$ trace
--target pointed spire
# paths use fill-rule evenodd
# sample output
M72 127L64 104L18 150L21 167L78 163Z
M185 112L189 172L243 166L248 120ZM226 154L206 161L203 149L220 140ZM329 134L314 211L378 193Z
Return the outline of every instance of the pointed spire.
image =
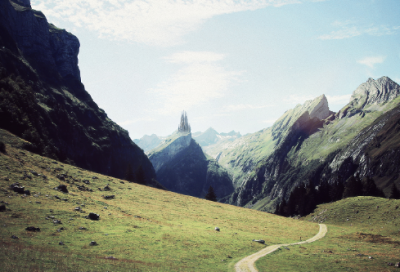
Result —
M188 121L187 114L184 110L181 115L181 119L180 124L178 127L178 131L183 133L188 132L190 133L191 132L191 128L189 123Z

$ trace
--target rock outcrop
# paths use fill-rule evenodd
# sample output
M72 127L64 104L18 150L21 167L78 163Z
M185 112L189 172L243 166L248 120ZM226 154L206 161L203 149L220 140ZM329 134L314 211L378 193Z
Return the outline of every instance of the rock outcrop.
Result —
M0 2L0 87L2 98L0 102L0 127L30 142L26 144L25 149L93 171L119 178L124 178L129 164L134 172L143 169L148 184L156 185L154 168L142 150L133 143L129 136L128 132L109 119L106 113L98 107L84 87L80 80L80 72L78 66L79 41L75 36L48 23L44 15L40 12L31 9L29 0L5 0Z
M20 1L5 0L0 2L0 23L6 29L18 46L24 57L34 69L35 69L41 74L49 79L52 77L60 77L65 78L69 76L80 82L80 72L78 66L79 40L73 35L48 23L45 16L42 12L31 9L30 1L26 0Z

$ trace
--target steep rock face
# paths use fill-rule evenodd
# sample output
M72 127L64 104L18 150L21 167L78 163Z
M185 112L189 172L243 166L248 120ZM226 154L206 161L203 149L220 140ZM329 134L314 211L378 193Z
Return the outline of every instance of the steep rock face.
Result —
M291 130L293 126L301 126L301 122L308 122L308 120L321 120L333 114L329 109L325 94L314 99L307 101L302 105L298 105L293 109L287 111L274 123L272 127L264 129L260 131L237 139L231 142L225 142L214 149L208 148L204 149L215 158L218 158L218 162L229 171L232 177L233 181L235 187L241 187L256 168L266 157L270 156L286 137Z
M207 192L209 187L212 186L218 198L225 197L233 192L233 186L230 178L228 174L215 160L207 159L199 145L195 141L191 139L189 146L183 150L162 166L157 172L159 182L169 190L179 193L199 197L204 197Z
M225 197L233 192L233 186L229 175L226 170L222 167L214 160L208 157L204 154L200 145L193 140L190 133L181 133L177 132L167 139L154 150L149 153L149 158L156 170L158 181L166 188L172 191L197 197L204 197L208 190L209 186L212 186L218 198Z
M80 81L80 72L78 66L79 40L73 35L48 23L43 13L31 9L29 0L19 1L4 0L0 2L0 22L16 42L24 57L39 73L49 78L62 76L64 78L68 76Z
M336 116L329 112L329 117L323 120L313 118L306 112L299 116L296 120L284 134L277 130L274 135L278 135L277 144L273 152L264 159L257 167L254 172L248 174L241 185L230 198L229 202L238 205L252 207L269 211L273 211L276 203L287 197L295 186L310 181L314 187L323 182L344 182L352 175L359 173L361 178L366 176L374 178L382 189L386 189L394 182L398 182L399 172L391 163L399 161L400 156L398 135L399 109L399 85L384 76L376 81L371 79L361 85L353 94L351 101ZM283 126L275 123L272 129ZM327 112L320 117L328 115ZM276 122L281 122L282 117Z
M171 138L166 140L166 145L162 147L162 151L160 153L159 149L150 152L148 156L153 165L156 172L166 163L176 156L179 153L185 149L190 145L192 139L190 133L183 133L185 134L178 133L172 140Z
M155 171L144 152L131 141L127 132L108 118L106 113L97 106L85 89L79 78L79 70L77 66L77 57L79 42L75 36L48 24L44 16L39 12L31 10L28 1L20 1L19 4L8 0L0 2L0 127L5 129L31 142L26 148L32 151L94 171L119 178L124 178L129 163L134 171L138 171L140 165L145 173L145 177L149 184L155 185Z

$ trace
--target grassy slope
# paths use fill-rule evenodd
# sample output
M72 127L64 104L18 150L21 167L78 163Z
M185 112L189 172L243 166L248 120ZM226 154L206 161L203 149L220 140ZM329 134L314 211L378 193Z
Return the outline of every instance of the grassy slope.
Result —
M363 117L358 114L351 117L350 118L338 119L323 128L318 132L312 135L307 139L304 142L301 148L294 158L292 155L291 161L296 165L298 163L302 163L316 159L323 159L336 150L344 148L361 130L370 125L380 116L384 113L389 111L400 103L400 96L390 102L382 105L370 105L364 110L370 112Z
M275 271L379 271L398 271L395 267L386 265L390 262L395 263L400 261L400 200L391 200L382 198L366 197L354 197L332 203L320 205L311 215L305 217L300 221L322 222L328 225L328 233L326 237L312 244L306 245L289 247L289 250L282 248L276 252L258 261L257 266L262 271L268 270Z
M7 155L0 154L0 201L7 202L7 212L0 212L0 252L1 260L0 271L66 271L70 270L101 271L132 271L136 270L155 271L223 271L232 270L234 264L243 257L260 249L265 246L250 241L254 239L264 239L267 245L278 243L297 241L299 236L312 237L319 229L315 223L288 219L253 210L208 201L126 182L84 170L71 165L65 164L19 149L23 141L4 130L0 130L0 140L6 143ZM25 197L8 190L9 185L18 181L33 193ZM100 214L100 221L92 221L84 218L90 211ZM69 193L65 194L52 189L60 184L68 185ZM42 231L33 233L24 230L29 226L39 227ZM55 225L47 216L53 216L61 221L63 225ZM61 181L55 177L58 173L68 175L67 181ZM77 190L76 185L84 185L94 192ZM31 170L46 175L47 179L30 174ZM116 195L115 200L105 200L102 195ZM109 184L112 190L108 192L98 190ZM81 206L84 212L73 211L76 206ZM25 172L33 178L21 179ZM90 241L96 241L99 246L89 246ZM220 233L213 230L215 226L221 227ZM117 260L104 259L108 256L114 256ZM10 239L11 235L19 236L18 240ZM84 184L82 180L90 180L90 185ZM56 195L68 201L56 199ZM60 232L56 231L61 227L66 228ZM66 245L57 245L62 240ZM88 230L78 230L83 226ZM91 179L94 175L99 179Z
M255 166L261 161L272 153L278 143L278 139L283 137L287 134L288 130L298 119L305 111L312 111L323 97L321 96L312 100L306 101L303 105L299 104L294 108L287 111L276 121L272 127L264 129L258 132L244 136L232 142L216 146L207 150L211 156L215 157L219 152L223 152L218 162L227 169L233 178L235 188L240 184L242 180L249 172L253 171Z

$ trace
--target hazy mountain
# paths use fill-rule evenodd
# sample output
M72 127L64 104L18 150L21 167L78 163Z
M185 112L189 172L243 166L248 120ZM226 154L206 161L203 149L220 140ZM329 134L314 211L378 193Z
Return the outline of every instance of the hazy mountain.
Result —
M158 180L161 184L169 190L180 193L200 197L204 197L210 186L212 186L218 198L226 197L231 194L234 190L231 179L226 170L222 167L213 159L205 154L200 146L192 137L190 130L178 130L159 145L147 154L156 171Z
M148 135L144 135L142 138L133 140L136 144L146 152L156 147L162 142L162 138L154 134L153 134L149 136Z
M97 172L120 178L124 178L129 163L135 172L142 166L147 182L154 184L155 172L150 162L143 152L129 137L128 132L109 119L106 113L97 106L81 82L78 64L79 40L73 35L48 23L43 13L32 9L28 0L17 1L0 1L0 110L0 127L6 129L32 143L25 146L32 151Z
M232 131L228 133L219 133L211 127L204 132L198 132L195 134L193 134L193 139L194 139L204 148L218 143L224 141L232 141L236 139L241 137L241 134L238 132Z

